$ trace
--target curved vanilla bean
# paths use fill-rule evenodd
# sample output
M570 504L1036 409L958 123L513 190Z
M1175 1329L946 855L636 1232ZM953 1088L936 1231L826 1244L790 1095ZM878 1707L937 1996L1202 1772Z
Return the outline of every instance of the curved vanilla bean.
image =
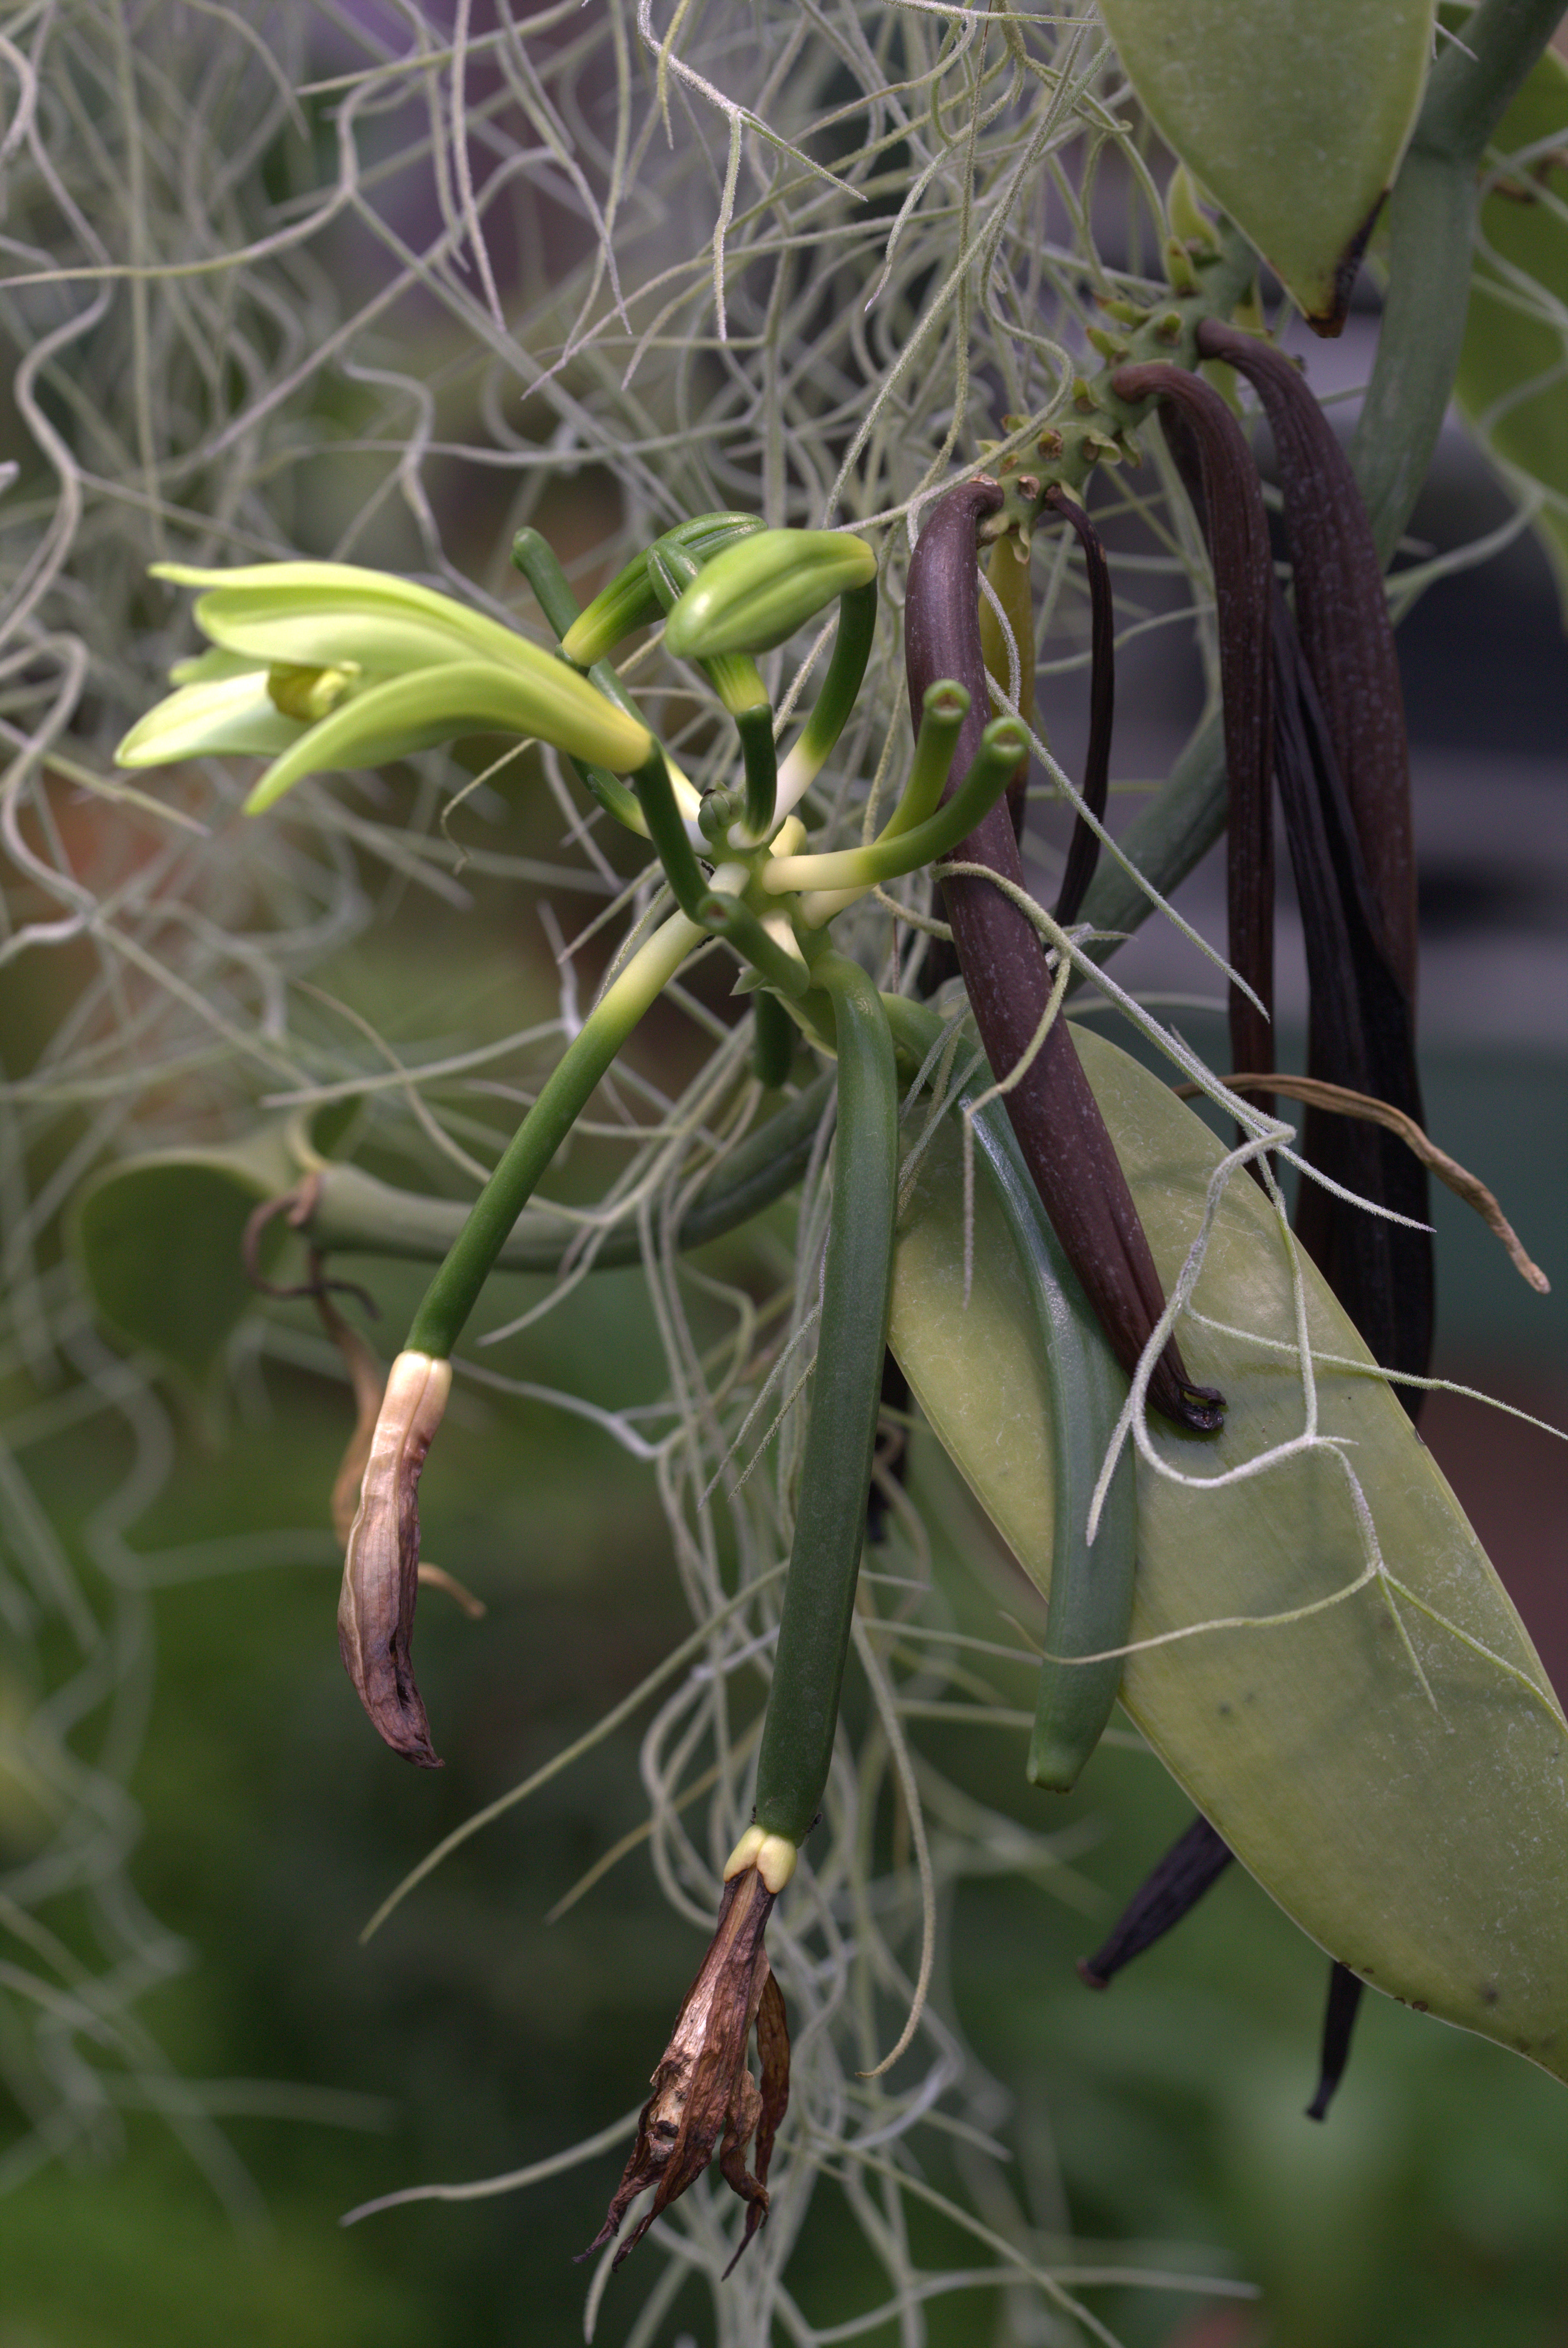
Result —
M1111 379L1118 395L1132 403L1159 396L1162 419L1179 464L1189 471L1195 454L1202 493L1198 507L1213 572L1220 646L1225 757L1229 780L1227 875L1229 959L1265 1007L1263 1013L1234 985L1229 994L1232 1052L1261 1049L1260 1070L1273 1067L1274 888L1270 632L1274 582L1267 521L1255 465L1244 437L1222 398L1202 379L1164 361L1121 367Z
M1275 608L1277 774L1303 920L1309 983L1308 1073L1388 1103L1422 1123L1410 999L1388 959L1351 810L1315 685L1282 594ZM1297 1232L1380 1364L1420 1377L1429 1366L1434 1319L1433 1250L1429 1232L1404 1228L1304 1182L1296 1216ZM1378 1128L1309 1108L1303 1128L1302 1153L1311 1164L1357 1195L1424 1223L1429 1207L1427 1169L1395 1135ZM1403 1389L1400 1399L1414 1418L1423 1399L1418 1390Z
M1347 2063L1353 2029L1365 1985L1359 1977L1336 1961L1332 1965L1322 2036L1319 2081L1314 2096L1305 2116L1319 2122L1325 2119Z
M1104 1121L1085 1077L1066 1021L1057 1019L1022 1079L1006 1096L1006 1108L1048 1216L1119 1361L1131 1373L1165 1303L1153 1259ZM989 703L979 632L975 528L982 517L1001 508L1002 492L994 481L980 479L961 484L939 501L924 524L911 563L906 593L905 653L911 706L917 722L928 686L944 677L962 683L972 701L958 737L953 772L964 774L978 751ZM944 901L980 1035L995 1074L1006 1077L1031 1045L1047 1007L1050 981L1037 933L1024 913L999 891L971 876L953 876L944 883ZM1222 1408L1222 1397L1192 1385L1172 1339L1156 1366L1148 1398L1162 1415L1195 1431L1213 1431ZM962 860L984 865L1023 889L1022 860L1005 804L995 808L957 852Z
M1107 804L1115 696L1114 614L1110 580L1103 543L1082 506L1054 484L1046 493L1045 503L1068 523L1079 541L1089 589L1091 621L1090 728L1081 793L1087 807L1098 820L1103 821ZM1067 927L1076 922L1098 862L1100 840L1081 816L1076 818L1054 915Z
M1079 1961L1078 1971L1088 1987L1105 1989L1117 1972L1180 1922L1233 1860L1233 1854L1207 1819L1200 1814L1140 1885L1104 1943L1092 1958Z
M1256 389L1271 425L1294 571L1295 623L1351 808L1390 963L1413 1004L1417 986L1417 896L1408 757L1399 673L1382 569L1356 479L1332 426L1295 363L1279 350L1214 319L1198 327L1199 351L1236 367Z

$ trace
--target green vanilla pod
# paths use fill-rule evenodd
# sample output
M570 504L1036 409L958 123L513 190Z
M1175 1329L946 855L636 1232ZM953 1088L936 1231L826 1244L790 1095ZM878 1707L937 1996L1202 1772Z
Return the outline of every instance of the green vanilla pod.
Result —
M651 558L659 551L687 556L697 568L723 548L764 528L759 517L740 512L714 512L696 517L676 527L634 557L580 614L573 613L565 628L557 630L567 660L584 671L607 657L628 634L656 623L665 612L651 567Z
M1242 430L1221 396L1202 379L1163 361L1119 368L1112 386L1129 403L1158 396L1168 439L1197 507L1213 572L1220 649L1225 755L1229 783L1227 830L1228 955L1233 967L1260 1000L1263 1010L1233 983L1229 992L1229 1019L1233 1067L1264 1073L1275 1065L1272 1012L1274 954L1273 744L1271 697L1274 578L1266 516L1256 466ZM1272 1102L1260 1096L1263 1113L1272 1113Z
M776 648L834 599L874 581L877 559L866 541L850 532L764 529L727 547L707 562L668 617L665 642L675 656L707 660L724 653L761 653Z
M1127 1395L1127 1378L1112 1354L1039 1200L1000 1100L992 1099L973 1118L973 1135L982 1168L1012 1242L1016 1280L1031 1310L1047 1367L1052 1466L1053 1522L1047 1625L1026 1774L1031 1783L1050 1791L1069 1792L1099 1742L1119 1694L1123 1666L1119 1653L1091 1663L1073 1658L1106 1655L1128 1642L1138 1546L1135 1460L1125 1451L1110 1480L1092 1547L1087 1529L1095 1488ZM885 998L896 1042L923 1061L943 1030L936 1014L904 998ZM960 1088L959 1102L967 1107L990 1087L989 1070ZM995 1397L980 1391L971 1406L981 1416L995 1408ZM890 1343L897 1358L901 1334L896 1292Z
M626 1038L702 937L702 931L677 913L645 942L585 1018L472 1207L415 1314L404 1347L393 1363L369 1447L358 1509L348 1539L339 1610L339 1635L344 1662L373 1725L390 1747L419 1766L438 1766L412 1665L411 1644L419 1563L418 1488L428 1446L440 1423L451 1381L450 1355L519 1214Z
M799 1846L817 1817L830 1765L865 1521L885 1346L896 1200L898 1103L893 1041L882 1001L868 974L830 948L813 960L813 978L831 1002L838 1058L839 1109L820 1321L791 1553L757 1774L755 1817L760 1833Z
M763 1087L775 1090L788 1081L799 1036L799 1029L780 1001L770 993L758 992L753 1002L753 1072Z
M1091 638L1090 726L1082 790L1085 805L1096 819L1103 822L1107 808L1115 699L1115 623L1110 578L1103 544L1082 505L1054 483L1046 493L1046 505L1068 522L1080 543L1090 595ZM1078 920L1099 860L1099 839L1090 826L1079 816L1075 820L1054 915L1065 928Z
M1130 1375L1164 1306L1163 1294L1140 1219L1065 1020L1057 1019L1021 1078L1006 1095L1006 1108L1047 1215L1123 1367ZM988 695L978 631L975 526L984 515L1000 510L1003 493L995 482L981 479L962 484L939 500L925 520L910 569L905 608L905 648L911 710L920 710L930 684L954 677L971 695L954 763L966 772L984 730ZM1037 933L1019 907L983 880L955 874L944 882L943 898L984 1049L999 1077L1011 1072L1031 1046L1048 1003L1050 981ZM1163 1349L1149 1392L1153 1408L1192 1431L1211 1432L1219 1422L1223 1402L1189 1379L1174 1338ZM985 865L1022 889L1026 885L1019 850L1006 810L994 808L960 850L964 861Z

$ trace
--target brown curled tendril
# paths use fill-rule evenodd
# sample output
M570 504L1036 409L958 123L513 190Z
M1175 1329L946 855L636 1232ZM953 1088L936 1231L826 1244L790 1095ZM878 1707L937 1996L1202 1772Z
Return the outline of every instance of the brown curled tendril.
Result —
M1131 1374L1165 1305L1159 1275L1129 1187L1065 1021L1057 1019L1021 1079L1006 1096L1006 1111L1047 1212L1121 1365ZM927 687L944 677L964 684L972 703L959 736L953 771L961 776L977 751L990 703L979 635L975 531L981 519L1003 504L996 483L982 478L961 484L939 500L923 528L910 567L905 610L905 654L911 706L918 718ZM1050 978L1037 931L1018 906L983 879L954 873L944 882L944 904L983 1045L998 1077L1014 1068L1033 1043L1047 1006ZM1149 1385L1149 1403L1166 1417L1196 1432L1212 1432L1222 1421L1223 1397L1191 1382L1174 1339L1166 1344ZM1005 805L993 810L956 852L960 860L982 865L1023 891L1026 886L1019 850Z

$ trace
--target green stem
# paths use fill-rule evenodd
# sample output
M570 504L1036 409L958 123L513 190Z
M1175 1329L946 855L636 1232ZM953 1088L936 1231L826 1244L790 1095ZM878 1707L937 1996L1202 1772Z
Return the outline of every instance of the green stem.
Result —
M1001 796L1028 746L1027 732L1016 718L998 718L985 728L980 749L954 794L934 816L891 839L886 831L870 845L846 850L772 859L762 869L762 883L770 894L799 890L830 891L867 888L913 870L949 853L972 833Z
M459 1202L402 1190L351 1165L330 1162L317 1168L314 1199L303 1235L323 1254L356 1253L439 1263L461 1232L470 1210ZM683 1252L721 1237L772 1206L802 1178L836 1080L830 1070L820 1076L727 1157L690 1201L674 1242ZM584 1240L583 1226L542 1208L523 1210L504 1241L493 1267L503 1272L551 1273L558 1271L570 1248ZM634 1222L613 1228L593 1251L594 1269L614 1269L640 1262L641 1238ZM775 998L759 995L757 1009Z
M449 1355L521 1210L546 1169L626 1038L704 933L679 913L655 932L597 1004L552 1075L482 1191L414 1316L406 1347L440 1359Z
M530 528L515 534L511 559L530 587L557 640L564 637L579 615L577 602L557 556L540 532ZM608 813L627 828L646 837L645 825L634 793L623 780L600 765L573 760L573 766L583 786ZM589 680L608 698L634 716L641 715L607 659L588 669Z
M832 752L857 700L874 639L878 593L873 581L841 595L837 632L828 671L813 708L779 771L780 798L787 808L795 805Z
M799 1845L818 1813L830 1763L851 1628L877 1422L891 1278L897 1168L897 1091L892 1039L880 995L863 970L830 950L818 955L813 973L833 1005L839 1060L839 1121L819 1340L790 1563L758 1768L756 1818L760 1828Z
M1487 0L1463 26L1464 50L1449 43L1433 67L1415 133L1390 199L1388 212L1388 278L1375 367L1350 449L1384 565L1391 561L1430 465L1457 373L1466 324L1480 165L1487 142L1562 15L1561 0Z

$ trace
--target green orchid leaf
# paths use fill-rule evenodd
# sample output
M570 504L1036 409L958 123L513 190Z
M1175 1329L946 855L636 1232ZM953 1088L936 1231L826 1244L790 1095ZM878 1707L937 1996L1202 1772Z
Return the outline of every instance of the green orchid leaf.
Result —
M867 541L849 532L765 529L730 544L711 558L669 613L665 644L678 658L709 659L724 654L757 654L776 648L837 597L866 585L876 577L876 556Z
M317 772L377 766L447 740L491 730L540 737L578 758L622 774L645 762L654 739L640 721L611 702L564 664L530 647L535 654L537 667L504 667L485 662L455 662L388 680L346 700L303 735L265 771L244 803L247 814L263 813L302 778Z
M1338 333L1361 245L1405 150L1424 89L1433 39L1434 0L1102 0L1102 14L1139 99L1178 157L1221 203L1280 276L1310 322L1321 332Z
M1516 1612L1429 1454L1315 1268L1302 1263L1313 1352L1363 1366L1318 1368L1319 1433L1340 1449L1301 1450L1223 1489L1202 1486L1304 1432L1290 1273L1272 1208L1244 1174L1226 1187L1181 1338L1192 1375L1222 1388L1229 1405L1223 1432L1200 1443L1152 1422L1155 1453L1196 1486L1169 1481L1139 1459L1139 1562L1130 1641L1121 1691L1126 1708L1177 1778L1258 1881L1317 1943L1374 1987L1511 2047L1568 2079L1568 1726ZM899 1244L890 1339L928 1419L1031 1579L1049 1589L1053 1505L1046 1373L1006 1231L984 1183L975 1185L974 1297L963 1309L963 1188L956 1137L928 1151ZM1123 1162L1168 1292L1199 1230L1222 1145L1159 1079L1106 1040L1078 1025L1077 1046ZM1392 1587L1369 1570L1349 1469L1358 1483Z
M1455 389L1457 404L1478 440L1505 472L1546 492L1535 526L1553 569L1568 628L1568 63L1550 49L1539 58L1491 142L1498 153L1519 159L1486 196L1480 211L1481 243L1472 270L1470 308Z
M71 1248L101 1319L128 1344L149 1353L201 1389L234 1326L255 1300L242 1263L241 1244L246 1221L258 1204L290 1189L300 1176L280 1123L231 1149L160 1151L108 1168L84 1188L72 1216ZM264 1232L260 1258L264 1271L281 1251L285 1237L281 1220Z

